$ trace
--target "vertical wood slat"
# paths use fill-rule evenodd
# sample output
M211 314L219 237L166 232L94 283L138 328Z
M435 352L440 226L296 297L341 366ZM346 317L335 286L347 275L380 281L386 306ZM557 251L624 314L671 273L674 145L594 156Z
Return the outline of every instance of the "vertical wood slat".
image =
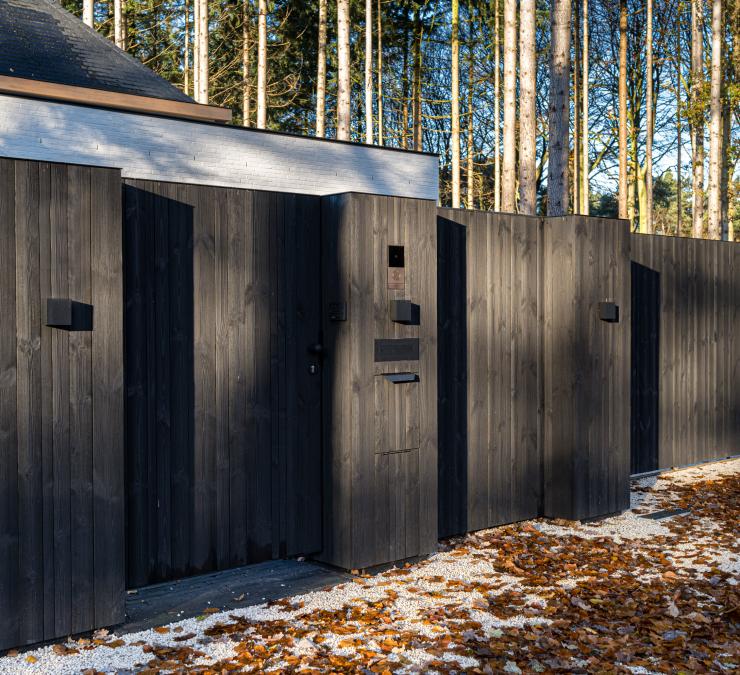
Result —
M0 539L7 563L0 563L0 605L4 608L0 615L0 646L11 646L21 643L21 633L18 619L21 591L18 566L19 546L18 496L19 492L17 408L18 360L16 325L16 233L15 214L16 210L15 161L0 158L0 305L4 308L9 320L0 325Z
M648 424L658 427L658 440L655 457L646 457L647 448L634 446L633 471L637 465L645 470L670 468L737 455L738 433L737 425L738 393L736 376L740 352L735 329L738 309L738 271L733 261L737 259L738 246L732 243L693 239L631 234L630 239L632 259L658 278L660 301L659 315L660 329L657 339L660 365L657 391L658 405L651 410L633 409L632 430L636 433ZM640 308L636 308L635 322L640 321Z
M92 388L93 370L91 362L93 331L73 331L68 334L68 410L62 413L68 420L70 479L70 535L71 539L70 576L71 632L76 633L88 630L95 620L93 584L93 542L88 534L94 529L93 514L93 454L95 450L92 437L94 396ZM91 288L91 230L99 224L91 217L92 191L98 187L92 183L94 174L89 168L70 167L68 172L69 192L67 234L66 243L68 247L67 270L60 271L67 274L68 295L79 302L93 304ZM117 195L114 191L104 197L115 199ZM81 187L81 194L75 195L75 185ZM103 205L101 211L105 211L109 206Z
M91 182L91 296L94 309L95 333L92 345L91 366L93 374L93 418L92 422L93 458L94 569L95 625L106 626L121 622L124 617L125 583L124 520L124 443L123 396L122 223L120 172L113 170L95 170Z
M19 575L18 582L19 602L17 619L21 638L25 642L34 642L43 639L44 620L43 569L43 532L41 526L43 498L41 479L42 456L41 451L41 420L37 403L41 398L40 325L41 321L39 285L39 167L37 163L17 162L15 168L16 315L17 329L17 413L18 481Z
M41 524L43 536L44 621L44 638L55 636L55 629L54 540L52 534L54 530L54 486L53 400L53 386L42 386L41 399L42 486L43 494L43 519ZM39 164L39 287L41 299L51 296L51 238L52 208L58 196L52 188L52 181L61 168L66 177L65 167L60 165ZM51 341L48 336L49 329L42 325L41 354L41 381L47 383L53 382L52 355ZM42 316L44 311L42 303Z

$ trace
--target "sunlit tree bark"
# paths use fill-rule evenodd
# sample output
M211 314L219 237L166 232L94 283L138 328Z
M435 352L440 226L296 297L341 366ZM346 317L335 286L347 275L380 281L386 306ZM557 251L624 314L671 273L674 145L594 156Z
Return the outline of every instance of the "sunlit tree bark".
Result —
M564 216L568 212L569 198L569 110L571 10L570 0L553 0L551 12L551 36L550 79L548 132L549 138L548 183L548 216Z
M710 110L710 149L709 172L708 219L708 235L710 239L720 239L722 235L720 217L721 202L720 197L721 169L722 117L722 103L721 99L722 81L722 44L723 40L722 21L722 0L712 0L712 42L711 65Z
M368 144L373 144L373 128L374 124L373 113L373 43L372 28L373 24L372 11L372 0L365 0L365 48L364 71L364 95L365 117L365 142Z
M316 136L321 137L325 136L326 92L326 54L327 32L327 0L319 0L319 10L317 72L316 101Z
M536 23L536 0L520 0L520 92L519 105L520 109L519 138L519 194L520 198L519 209L520 213L531 215L536 214L536 66L536 41L535 37Z
M627 143L628 134L627 127L627 0L620 0L619 11L619 79L618 92L619 106L618 129L619 161L618 206L619 218L628 219L628 204Z
M342 140L349 140L351 125L350 72L350 23L349 0L337 0L337 62L338 66L337 83L337 139Z
M452 206L457 209L460 205L460 126L459 103L459 0L452 0L451 58L451 149L452 159L451 163L452 179Z
M516 0L504 0L504 119L503 142L502 193L502 210L506 212L516 212L516 83L517 49L518 45L517 32L517 5Z
M266 128L267 112L267 4L266 0L259 0L258 9L258 49L257 72L257 128L262 129Z
M693 214L692 235L700 239L703 235L704 205L704 117L703 104L701 100L701 92L704 80L703 53L703 0L692 0L691 7L691 86L690 94L691 102L691 129L693 177L692 182L692 208Z

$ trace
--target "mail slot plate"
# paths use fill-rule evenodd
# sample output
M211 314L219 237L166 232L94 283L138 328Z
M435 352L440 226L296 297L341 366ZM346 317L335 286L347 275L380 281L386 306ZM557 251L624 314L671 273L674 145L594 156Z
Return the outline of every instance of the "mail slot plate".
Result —
M405 361L414 361L419 360L419 342L418 338L404 338L400 339L376 339L374 349L374 358L375 362Z

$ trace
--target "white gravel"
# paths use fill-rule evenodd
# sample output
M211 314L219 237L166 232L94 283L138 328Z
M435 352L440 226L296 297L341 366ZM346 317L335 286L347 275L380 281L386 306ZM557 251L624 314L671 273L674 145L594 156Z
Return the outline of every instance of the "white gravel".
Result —
M153 657L142 649L144 645L187 646L204 653L193 663L207 665L234 657L236 643L227 637L210 638L203 632L218 623L230 623L229 616L240 616L255 622L287 621L297 627L305 626L313 614L323 610L336 611L346 607L366 607L369 602L389 601L393 629L429 637L438 636L442 628L425 620L431 611L460 608L466 609L466 620L481 624L474 632L481 637L500 637L507 629L550 623L550 619L528 615L525 609L545 606L547 601L521 586L519 577L495 571L493 563L496 554L481 537L471 536L467 552L443 551L399 574L393 571L368 578L362 578L325 590L291 598L292 608L261 605L172 623L167 634L151 630L123 636L103 636L105 641L122 640L124 644L116 647L96 646L71 640L65 643L68 648L80 650L75 654L60 655L50 646L0 659L0 674L79 673L88 669L109 673L141 669ZM618 516L588 525L567 525L536 521L530 524L541 532L560 537L611 538L618 542L638 542L649 549L651 539L673 536L663 521L648 520L631 510ZM632 508L644 511L656 510L670 493L671 484L718 478L740 473L740 458L639 480L632 494ZM702 572L717 567L740 577L740 555L714 545L712 534L715 523L707 522L704 536L691 541L676 541L667 553L677 568ZM398 672L420 672L426 670L425 665L436 658L458 664L462 670L479 666L476 659L449 652L440 657L411 647L385 657L399 662ZM500 620L484 610L486 601L509 591L525 593L524 611ZM353 635L324 635L323 649L330 645L337 654L352 654L356 648L338 645L344 640L359 638L364 649L373 646L359 630ZM296 641L291 649L294 654L312 654L319 646L308 635ZM567 591L588 577L573 577L557 581L557 585ZM183 642L175 639L191 633L195 636ZM512 660L507 672L520 672ZM649 671L632 668L633 673ZM703 562L694 561L701 554Z

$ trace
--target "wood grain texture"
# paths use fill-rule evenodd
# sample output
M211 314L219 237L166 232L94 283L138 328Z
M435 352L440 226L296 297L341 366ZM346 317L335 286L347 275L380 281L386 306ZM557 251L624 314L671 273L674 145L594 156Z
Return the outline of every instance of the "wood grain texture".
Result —
M641 304L635 307L632 325L634 343L639 340L639 348L632 356L633 441L631 471L635 472L672 468L737 455L740 438L740 342L738 338L740 271L740 246L727 242L633 234L630 238L633 275L637 282L633 292Z
M310 346L320 341L320 211L318 198L282 194L142 181L125 181L127 260L126 264L127 426L130 440L127 447L128 585L136 586L288 555L309 555L321 548L320 375L309 372Z
M439 254L439 284L446 286L446 294L440 293L441 343L445 351L439 358L440 436L440 535L451 535L533 517L539 514L541 497L542 351L541 293L541 218L438 208ZM443 240L451 249L442 248Z
M0 161L0 243L2 248L0 291L3 307L13 311L0 330L0 477L3 490L2 527L3 561L0 567L0 604L4 610L0 626L0 648L52 639L116 623L123 619L124 568L123 549L123 436L120 171L4 159ZM45 326L46 300L54 296L94 305L93 331L65 331ZM95 294L95 281L102 272L108 292Z
M323 330L327 356L324 371L324 548L319 558L343 568L364 568L430 552L437 544L437 234L434 203L419 200L399 199L357 194L343 194L322 199L322 255L324 306ZM374 362L374 339L420 339L419 361ZM388 288L388 247L392 245L405 247L405 280L403 288ZM390 302L404 298L420 305L421 321L419 326L396 323L390 320ZM391 384L383 375L410 371L420 380L412 384ZM325 309L336 303L347 303L347 321L331 321Z

